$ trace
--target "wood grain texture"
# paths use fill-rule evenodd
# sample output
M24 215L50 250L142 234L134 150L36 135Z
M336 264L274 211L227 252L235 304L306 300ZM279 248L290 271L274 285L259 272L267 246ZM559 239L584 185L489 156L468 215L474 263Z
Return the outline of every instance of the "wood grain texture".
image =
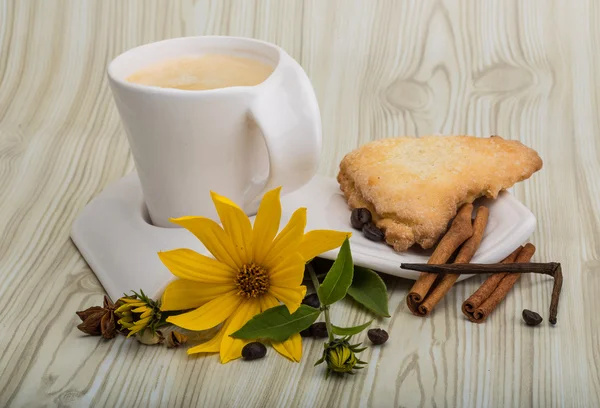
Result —
M118 1L0 0L0 291L0 406L311 406L371 406L375 407L480 406L600 406L600 273L600 116L600 4L595 1L352 1L348 0L266 1ZM105 77L106 64L122 51L141 44L170 37L201 34L246 35L280 44L303 65L314 85L323 117L324 149L320 173L333 176L344 153L370 140L396 135L452 134L497 135L520 140L539 151L546 165L540 173L515 188L516 195L538 216L538 227L532 239L538 249L534 261L561 261L565 275L558 326L526 327L519 318L523 307L545 313L550 300L550 278L525 276L483 326L466 322L459 307L484 279L478 277L456 285L428 319L413 317L403 302L412 282L387 277L392 317L376 323L390 332L390 340L384 347L368 349L361 358L370 365L353 378L324 380L322 368L311 367L323 348L319 341L306 341L304 362L292 365L269 350L268 358L252 363L236 362L221 367L216 356L189 358L184 351L142 346L122 338L109 342L81 335L74 311L100 302L104 291L69 239L70 225L84 205L110 183L133 169L133 163ZM358 325L370 316L348 303L333 309L334 322Z

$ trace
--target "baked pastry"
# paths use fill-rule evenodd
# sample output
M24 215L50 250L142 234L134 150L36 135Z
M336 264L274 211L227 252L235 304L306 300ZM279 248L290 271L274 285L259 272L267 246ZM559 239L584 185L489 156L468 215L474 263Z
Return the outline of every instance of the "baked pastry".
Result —
M470 136L427 136L419 138L401 137L378 140L367 144L347 154L341 162L337 179L350 207L355 208L365 207L371 211L376 226L384 231L386 242L397 251L404 251L417 243L424 249L432 247L446 230L448 224L462 205L483 196L496 198L500 191L528 178L542 167L542 160L534 150L517 141L507 140L497 136L482 138Z

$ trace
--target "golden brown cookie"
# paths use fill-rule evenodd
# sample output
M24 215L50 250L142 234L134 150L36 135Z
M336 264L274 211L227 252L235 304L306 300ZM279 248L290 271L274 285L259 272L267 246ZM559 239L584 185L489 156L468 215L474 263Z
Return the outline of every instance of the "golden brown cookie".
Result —
M387 243L397 251L404 251L416 243L425 248L431 248L446 230L448 223L456 214L459 207L483 196L496 198L500 191L528 178L542 167L542 161L536 152L517 141L507 140L497 136L482 138L470 136L426 136L421 138L409 137L389 138L368 143L346 155L340 164L340 170L337 179L351 208L366 207L372 212L376 225L385 232Z

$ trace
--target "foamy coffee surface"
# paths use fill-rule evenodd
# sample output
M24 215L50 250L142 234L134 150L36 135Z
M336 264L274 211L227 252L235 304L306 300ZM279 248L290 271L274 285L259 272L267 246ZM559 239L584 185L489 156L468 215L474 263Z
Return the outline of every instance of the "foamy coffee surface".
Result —
M214 54L207 54L200 56L189 56L166 60L148 66L138 71L126 78L128 82L145 85L166 88L172 88L186 90L206 90L237 86L254 86L266 80L273 71L273 67L253 59L228 55Z

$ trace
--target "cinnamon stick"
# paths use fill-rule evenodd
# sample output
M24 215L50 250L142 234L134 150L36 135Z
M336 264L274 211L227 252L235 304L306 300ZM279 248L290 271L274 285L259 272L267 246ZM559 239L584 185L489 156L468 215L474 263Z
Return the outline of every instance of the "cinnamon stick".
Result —
M400 265L402 269L412 270L440 274L488 274L493 273L501 278L496 281L496 285L490 290L488 296L481 301L481 304L493 291L504 276L510 274L535 273L547 275L553 277L554 281L549 312L549 320L551 324L556 325L559 300L562 287L563 277L561 264L556 262L551 262L547 263L528 263L524 264L512 263L482 264L452 264L438 265L422 264L404 263ZM514 256L514 252L505 262ZM521 251L520 247L516 252Z
M512 274L506 274L500 281L492 293L471 313L465 313L465 316L471 321L475 323L483 323L487 318L495 309L498 304L502 302L510 290L514 285L521 275L520 273L514 273ZM521 249L514 263L527 263L533 256L536 249L534 245L528 243Z
M489 215L489 210L482 206L478 208L475 219L473 223L473 235L462 245L454 263L469 263L479 247L486 227ZM427 294L424 300L418 307L418 311L421 316L425 316L429 314L437 304L448 292L460 276L456 274L446 274L441 279L437 285Z
M478 307L482 304L484 300L488 298L498 285L498 284L507 273L505 272L491 274L481 286L466 300L462 303L462 311L466 316L473 313L477 307ZM520 246L501 262L503 264L512 263L516 260L517 256L523 247Z
M459 246L472 236L473 232L471 221L471 216L473 208L473 204L464 204L458 212L446 234L441 239L429 260L427 264L444 264L449 259ZM421 317L418 307L421 303L436 280L437 275L430 273L422 273L413 286L407 297L407 304L412 313Z

